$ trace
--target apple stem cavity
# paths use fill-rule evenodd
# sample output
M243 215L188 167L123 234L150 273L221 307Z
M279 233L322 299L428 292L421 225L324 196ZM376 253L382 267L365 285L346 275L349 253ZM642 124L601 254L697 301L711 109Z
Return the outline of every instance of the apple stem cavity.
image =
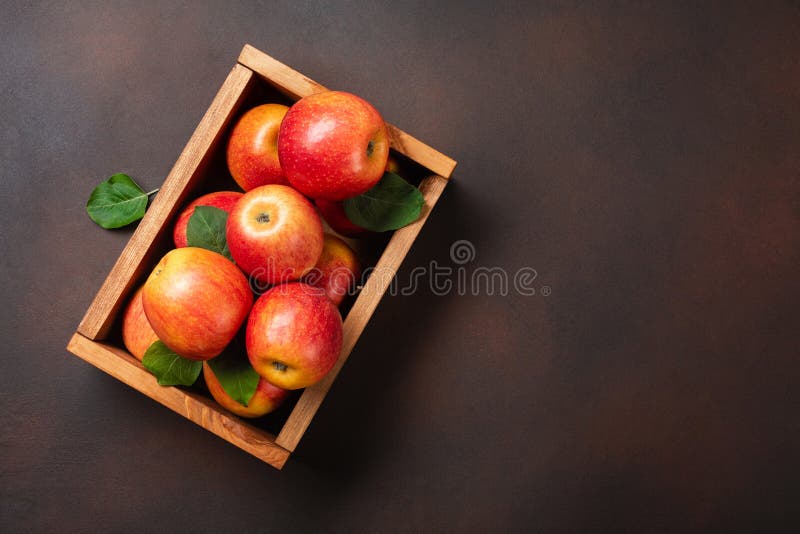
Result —
M272 361L272 366L277 370L281 372L285 372L288 368L289 367L285 364L281 362L276 361Z
M372 154L374 150L374 143L371 139L368 143L367 150L366 149L367 157L371 157Z
M259 223L266 223L270 222L270 217L268 213L262 212L256 217L256 221Z

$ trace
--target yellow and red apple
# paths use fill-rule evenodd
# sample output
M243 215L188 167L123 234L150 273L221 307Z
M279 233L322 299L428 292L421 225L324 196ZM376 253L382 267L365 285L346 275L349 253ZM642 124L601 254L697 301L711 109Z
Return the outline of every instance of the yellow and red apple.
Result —
M278 138L278 153L281 167L290 184L303 194L314 199L341 200L359 195L373 187L380 179L386 167L389 150L389 141L387 128L381 116L373 106L358 96L341 91L326 91L304 97L291 106L282 121Z
M280 125L289 108L280 104L264 104L248 110L239 120L234 127L229 138L226 153L227 162L230 173L243 190L248 191L260 186L270 184L289 184L280 166L277 144Z
M219 208L229 213L237 201L242 197L243 193L232 191L219 191L204 195L196 199L186 206L179 216L175 225L173 232L173 238L175 245L179 248L188 246L186 231L189 220L194 212L194 208L198 206L207 206Z
M356 254L343 240L330 234L325 234L323 248L321 255L315 266L301 281L321 289L324 293L334 304L339 305L347 295L352 293L356 287L361 273L360 263Z
M342 346L342 321L336 306L316 288L297 282L274 287L262 295L255 303L248 319L246 330L246 350L252 366L258 374L274 385L284 389L300 389L311 385L322 379L336 363Z
M275 284L299 279L314 267L320 255L323 245L322 223L312 204L297 191L288 186L278 185L265 185L247 192L237 203L229 215L226 227L227 244L234 260L243 271L261 283Z
M142 304L147 319L160 340L176 353L188 359L205 360L215 357L229 344L246 318L252 305L253 296L246 278L232 262L218 253L195 247L185 247L171 250L157 264L144 285L142 292Z
M142 303L142 291L143 287L139 287L135 292L125 310L123 314L122 325L122 332L123 342L125 346L132 355L141 361L146 351L158 338L145 315Z
M249 400L247 406L242 405L231 397L225 391L208 363L203 361L203 373L206 384L212 396L222 407L239 416L249 418L260 417L277 409L283 402L288 395L287 391L271 384L264 379L260 378L255 391Z

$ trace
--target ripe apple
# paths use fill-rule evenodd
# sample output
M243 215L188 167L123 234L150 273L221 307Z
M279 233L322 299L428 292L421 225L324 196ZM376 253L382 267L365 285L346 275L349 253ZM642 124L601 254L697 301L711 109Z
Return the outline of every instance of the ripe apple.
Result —
M253 306L246 328L246 348L251 364L257 373L274 385L284 389L300 389L316 383L327 374L337 361L342 345L342 320L336 306L316 288L297 282L274 287L262 295Z
M273 184L289 185L280 167L277 148L278 133L281 123L289 108L280 104L264 104L248 110L239 120L233 128L228 142L226 154L229 171L235 180L243 190L248 191L262 185Z
M360 263L356 254L343 240L330 234L325 234L323 249L319 259L313 269L303 277L302 281L308 284L321 289L324 293L334 304L339 305L355 288L361 273Z
M316 199L315 203L321 215L331 228L338 233L348 237L355 237L370 233L369 231L351 222L347 217L342 201L332 201L321 199Z
M278 153L281 166L290 184L302 193L314 199L342 200L364 193L379 181L385 170L389 149L388 132L383 119L374 107L364 100L352 94L338 91L325 91L302 98L291 107L282 121L278 138Z
M186 230L189 220L194 212L194 208L198 206L209 206L221 209L229 213L237 201L242 197L243 193L232 191L211 192L196 199L186 206L179 216L175 225L173 233L174 242L177 248L188 246L187 239Z
M252 304L253 298L247 279L231 261L216 252L194 247L186 247L171 250L158 263L145 283L142 294L142 303L146 316L159 339L172 350L183 357L196 360L206 360L218 355L230 342L246 318Z
M290 186L276 185L265 185L247 192L239 201L229 215L226 227L226 238L231 254L239 268L261 283L275 284L299 279L315 265L323 246L323 233L320 218L310 202Z
M158 337L152 328L144 312L142 301L142 291L143 287L139 287L135 292L123 314L122 327L122 332L123 342L125 346L132 355L141 361L145 353L152 343L158 340Z
M249 400L247 406L242 405L227 394L208 363L203 361L203 373L205 381L212 396L222 407L241 417L254 418L262 416L275 410L280 406L288 395L287 391L272 385L264 379L260 378L253 396Z

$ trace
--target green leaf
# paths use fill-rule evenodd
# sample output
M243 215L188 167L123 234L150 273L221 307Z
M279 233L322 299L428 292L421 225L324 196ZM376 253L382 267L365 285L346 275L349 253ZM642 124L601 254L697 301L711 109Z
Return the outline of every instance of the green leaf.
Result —
M99 184L92 192L87 203L86 209L90 218L101 227L109 229L125 226L143 217L147 206L148 196L130 177L124 174L115 174Z
M220 384L227 394L243 406L247 406L256 390L260 377L253 369L246 355L242 352L226 349L223 353L207 362Z
M356 225L371 231L380 232L397 229L407 225L416 220L419 216L424 203L424 199L419 189L405 181L402 177L390 172L386 172L381 179L373 188L359 196L344 200L343 206L348 219Z
M229 259L233 260L226 241L226 224L228 213L224 210L210 206L196 206L189 220L187 227L187 242L188 246L204 248L221 254Z
M179 385L190 386L195 382L202 369L202 362L184 358L174 352L159 340L154 342L146 351L142 359L143 366L157 378L159 384L163 386Z

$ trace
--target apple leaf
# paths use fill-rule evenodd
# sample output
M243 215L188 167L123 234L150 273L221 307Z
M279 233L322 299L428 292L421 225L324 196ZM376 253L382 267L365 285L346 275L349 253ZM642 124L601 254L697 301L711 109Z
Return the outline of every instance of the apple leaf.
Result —
M92 192L87 203L86 208L89 217L97 224L106 229L120 228L142 218L147 207L148 195L127 175L119 173L112 176L98 185Z
M247 357L242 352L226 349L223 353L207 362L222 387L229 396L245 407L254 394L258 385L260 377L253 369Z
M187 225L186 233L188 246L204 248L218 253L232 260L226 239L226 224L228 213L224 210L210 206L196 206Z
M142 365L156 377L158 382L162 386L180 385L189 386L195 382L202 369L202 362L183 358L167 347L161 340L152 343L143 356Z
M396 173L386 172L378 183L368 191L358 196L344 200L343 205L348 219L357 226L376 232L381 232L398 229L409 224L418 218L424 203L424 198L418 188L410 184Z

